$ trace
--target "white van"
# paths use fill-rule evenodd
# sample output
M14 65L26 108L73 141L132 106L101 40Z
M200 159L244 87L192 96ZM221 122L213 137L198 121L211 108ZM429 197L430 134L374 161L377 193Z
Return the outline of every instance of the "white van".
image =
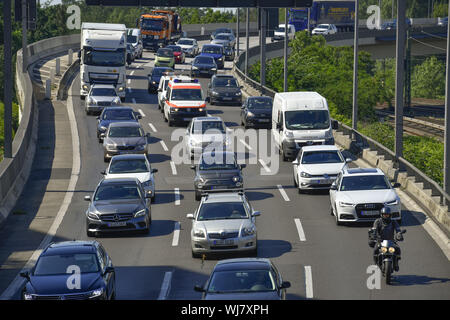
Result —
M273 102L272 121L272 134L276 145L285 162L289 159L295 159L299 151L303 146L312 145L334 145L334 140L332 130L337 128L337 121L331 121L328 106L326 99L316 92L284 92L275 94Z
M142 58L143 52L143 45L141 33L141 30L136 28L130 28L132 29L127 29L127 42L131 44L133 46L133 50L136 52L135 57L136 58Z
M278 28L274 30L274 34L272 38L271 37L271 42L284 40L285 34L285 24L279 24L279 26ZM288 40L291 40L295 38L295 26L291 24L288 24Z

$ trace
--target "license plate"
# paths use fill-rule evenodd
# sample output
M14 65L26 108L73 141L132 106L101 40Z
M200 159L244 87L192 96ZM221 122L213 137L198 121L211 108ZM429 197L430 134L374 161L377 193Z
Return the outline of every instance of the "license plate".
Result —
M219 239L221 240L214 240L213 243L215 245L232 245L234 244L234 240L232 239L223 239L225 240Z
M377 210L370 210L368 211L361 211L361 215L366 216L377 216L381 213Z
M126 222L125 221L123 222L112 222L107 225L110 227L121 227L126 226Z
M183 118L183 121L190 121L193 119L189 118Z
M205 70L201 70L200 73L205 74L209 74L209 71Z
M268 122L271 120L269 119L259 119L260 122Z
M330 184L332 183L331 180L327 179L324 179L320 180L316 180L316 183L319 184Z
M223 100L232 100L232 98L230 97L224 97Z
M119 151L120 154L127 154L134 153L134 151L127 150L129 151Z

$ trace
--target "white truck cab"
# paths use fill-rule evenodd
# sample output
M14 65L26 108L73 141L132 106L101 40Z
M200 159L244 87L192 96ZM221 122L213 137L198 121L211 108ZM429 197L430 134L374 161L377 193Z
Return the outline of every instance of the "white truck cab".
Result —
M274 35L271 39L272 42L284 40L285 36L285 24L279 24L279 26L278 28L274 30ZM291 24L288 24L288 40L291 40L295 38L295 26Z
M337 127L337 121L331 121L328 106L326 99L316 92L284 92L275 94L273 103L272 120L272 134L276 145L284 161L295 159L299 151L303 146L314 145L334 145L334 140L332 130Z
M141 30L137 28L132 28L127 30L127 42L131 44L133 48L136 53L136 58L137 58L141 59L143 55L143 44L142 39Z
M175 77L173 73L167 73L167 74L161 77L157 91L158 103L158 108L162 111L160 112L164 112L164 102L166 98L166 93L169 81L171 80Z
M82 24L81 37L81 49L79 53L80 63L80 78L81 82L80 89L80 95L83 99L88 93L92 84L113 84L122 100L125 100L126 90L126 61L127 29L124 24L92 23L84 23Z

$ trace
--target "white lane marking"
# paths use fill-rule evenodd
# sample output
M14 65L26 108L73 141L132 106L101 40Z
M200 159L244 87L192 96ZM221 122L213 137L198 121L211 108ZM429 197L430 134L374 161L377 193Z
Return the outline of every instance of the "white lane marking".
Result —
M250 145L247 144L244 140L240 139L240 141L248 150L252 150L251 146L250 148Z
M299 235L300 241L306 241L306 239L302 225L300 221L301 220L297 218L296 217L295 222L297 229Z
M312 270L311 266L306 266L304 267L305 271L305 276L306 294L306 298L308 299L312 299L313 297L313 285L312 274Z
M66 104L70 126L72 142L72 170L71 175L64 199L56 216L49 230L37 249L34 252L23 268L10 284L0 297L0 300L10 300L23 286L26 280L20 276L20 272L26 271L33 267L41 253L51 242L64 218L70 204L71 204L74 192L68 190L76 190L77 181L80 174L81 161L80 156L80 143L76 118L74 113L72 97L73 85L69 91L69 98Z
M136 104L136 102L135 98L132 98L132 103L135 104Z
M177 175L177 172L175 163L172 161L170 161L171 168L172 172L173 175Z
M135 73L135 70L134 70L129 74L132 75Z
M180 222L176 222L174 228L174 235L173 237L172 246L178 246L180 230Z
M173 273L174 272L165 272L165 273L159 296L158 295L158 300L166 300L170 290L171 285L171 281Z
M180 205L180 193L179 188L174 188L175 194L175 205Z
M259 161L261 165L267 173L270 173L271 171L266 164L262 159L259 159Z
M140 109L138 110L142 117L145 117L146 116L142 110L143 109ZM133 99L134 101L134 98Z
M169 150L167 146L164 141L165 140L160 140L160 145L161 143L162 147L164 150L165 151L167 152Z
M157 130L153 124L152 123L148 123L148 124L152 130L152 131L156 133L157 131Z
M286 202L290 201L290 200L282 185L277 185L278 188L280 193L285 201L288 201Z

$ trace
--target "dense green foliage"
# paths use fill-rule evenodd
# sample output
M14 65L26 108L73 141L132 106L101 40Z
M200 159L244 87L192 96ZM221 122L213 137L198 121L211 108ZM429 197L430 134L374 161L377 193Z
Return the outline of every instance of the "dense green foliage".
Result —
M428 58L421 64L416 66L413 71L412 76L411 92L413 97L417 97L435 99L444 99L445 95L445 63L437 60L438 59L434 56Z

